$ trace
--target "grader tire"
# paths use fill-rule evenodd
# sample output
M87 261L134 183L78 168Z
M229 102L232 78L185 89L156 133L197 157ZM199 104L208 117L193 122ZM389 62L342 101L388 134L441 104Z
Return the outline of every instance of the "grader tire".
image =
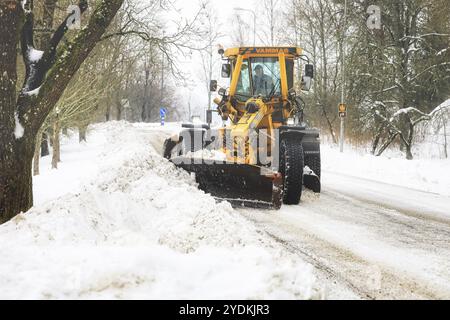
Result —
M303 155L303 146L296 140L292 138L286 138L281 141L280 150L280 170L283 177L283 202L288 205L298 205L301 199L303 183L304 153Z

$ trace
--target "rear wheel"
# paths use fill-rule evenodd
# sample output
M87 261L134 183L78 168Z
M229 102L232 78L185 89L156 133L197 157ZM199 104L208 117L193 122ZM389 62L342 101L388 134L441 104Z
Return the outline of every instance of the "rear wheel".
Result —
M320 179L321 175L321 164L320 149L319 152L320 153L305 155L305 166L308 166Z
M290 205L295 205L299 204L302 195L303 177L304 158L302 145L298 140L291 138L286 138L281 141L280 150L280 170L283 177L283 203Z

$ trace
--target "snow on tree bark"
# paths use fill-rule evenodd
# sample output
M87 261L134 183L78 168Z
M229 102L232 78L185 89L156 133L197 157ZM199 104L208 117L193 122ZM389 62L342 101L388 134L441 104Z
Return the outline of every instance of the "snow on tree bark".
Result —
M58 163L61 161L60 156L60 130L61 132L60 124L58 118L54 121L53 126L53 144L52 165L52 169L57 169L58 167Z
M38 133L36 140L35 151L33 161L33 176L38 176L40 173L40 163L41 151L42 137L42 133Z

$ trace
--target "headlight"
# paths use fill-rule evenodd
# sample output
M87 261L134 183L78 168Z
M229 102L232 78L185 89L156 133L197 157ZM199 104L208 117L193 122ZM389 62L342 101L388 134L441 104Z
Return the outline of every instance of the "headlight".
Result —
M288 118L287 121L287 125L295 125L295 119L293 118Z

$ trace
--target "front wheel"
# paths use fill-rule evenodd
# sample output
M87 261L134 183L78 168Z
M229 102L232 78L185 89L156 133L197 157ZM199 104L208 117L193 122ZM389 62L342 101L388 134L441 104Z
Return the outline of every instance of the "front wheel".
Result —
M280 150L280 170L283 177L283 202L288 205L295 205L299 204L302 195L303 177L304 159L303 148L301 144L298 140L291 138L286 138L281 141Z

